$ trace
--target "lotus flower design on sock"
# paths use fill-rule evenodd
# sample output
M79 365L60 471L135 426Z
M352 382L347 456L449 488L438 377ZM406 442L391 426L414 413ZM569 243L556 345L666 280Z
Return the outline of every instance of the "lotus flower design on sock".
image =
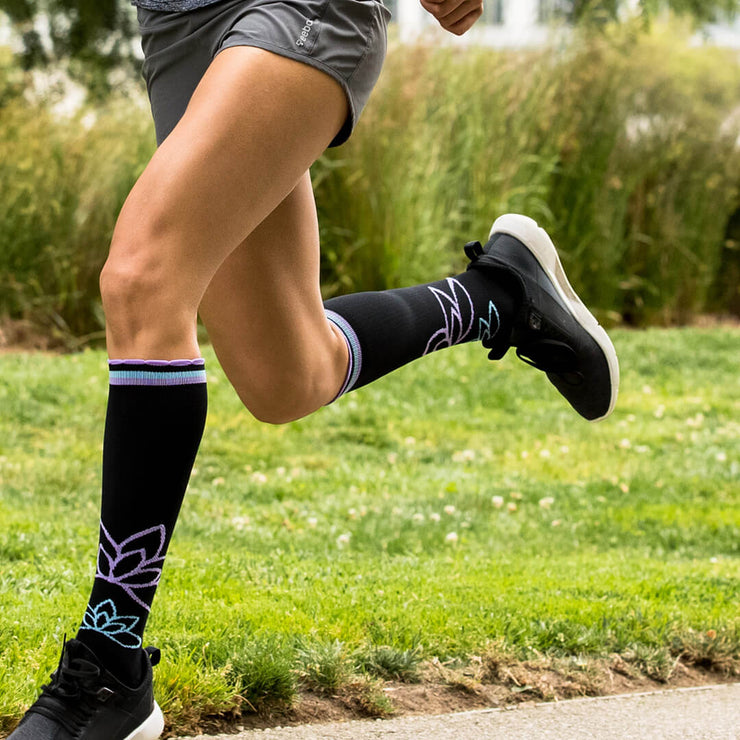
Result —
M158 586L164 561L166 534L164 525L155 526L137 533L117 543L101 522L102 534L98 554L96 578L121 587L134 601L149 612L151 607L136 594L137 590L152 588Z
M122 646L128 648L141 648L142 638L133 631L139 621L139 617L118 615L116 605L110 599L100 603L94 607L89 605L85 613L80 629L91 630L102 634Z
M449 289L449 294L436 287L428 287L438 302L444 318L444 326L432 335L423 354L426 355L437 350L455 345L465 340L473 327L474 319L474 305L469 293L459 281L453 278L447 278L446 282Z

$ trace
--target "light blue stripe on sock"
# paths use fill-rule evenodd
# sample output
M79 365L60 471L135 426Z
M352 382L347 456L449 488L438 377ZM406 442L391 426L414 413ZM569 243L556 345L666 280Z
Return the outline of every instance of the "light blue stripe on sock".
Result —
M164 373L138 369L110 370L110 385L147 386L171 386L206 383L206 373L203 368Z

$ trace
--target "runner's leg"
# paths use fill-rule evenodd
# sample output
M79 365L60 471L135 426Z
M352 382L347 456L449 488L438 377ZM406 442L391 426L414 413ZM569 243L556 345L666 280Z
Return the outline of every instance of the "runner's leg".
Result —
M313 68L253 47L228 48L215 58L194 93L185 114L155 154L129 196L117 223L110 254L100 281L106 315L111 378L103 460L103 495L98 568L91 598L78 637L121 676L135 681L142 637L203 428L206 410L205 375L196 340L195 325L198 306L212 277L231 252L294 190L311 163L333 139L346 117L346 97L334 79ZM324 326L323 339L342 350L340 341Z
M310 179L307 172L293 191L226 260L212 280L200 305L200 314L222 367L247 407L257 418L274 424L301 417L330 402L337 394L345 378L348 361L347 346L339 330L326 320L319 287L319 230Z

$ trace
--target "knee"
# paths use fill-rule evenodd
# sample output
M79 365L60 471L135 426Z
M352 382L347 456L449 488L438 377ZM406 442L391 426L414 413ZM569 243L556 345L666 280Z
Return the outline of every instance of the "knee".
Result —
M242 347L242 351L234 351L230 343L218 342L214 344L222 366L243 403L258 420L272 424L282 424L303 418L332 402L338 394L347 370L347 349L344 337L337 337L333 331L311 333L309 339L294 336L287 347L270 347L266 348Z
M252 378L246 382L234 384L237 392L244 405L257 420L274 425L280 425L294 421L309 415L332 400L330 390L323 389L318 378L313 381L297 368L293 371L287 368L276 368L259 379Z
M100 289L109 342L122 351L142 347L142 337L147 336L147 342L153 344L152 349L177 340L193 320L185 301L178 291L176 277L156 256L156 250L124 246L119 243L112 246L111 253L100 274Z
M128 259L112 255L105 262L100 275L100 290L103 306L106 316L109 321L116 318L121 314L134 314L140 311L142 304L146 302L148 297L156 296L158 285L156 270L148 270L144 260L138 259Z
M153 302L157 300L164 288L161 272L156 264L142 255L126 256L126 249L112 249L111 254L104 265L100 275L100 291L107 322L113 324L135 322L144 319Z

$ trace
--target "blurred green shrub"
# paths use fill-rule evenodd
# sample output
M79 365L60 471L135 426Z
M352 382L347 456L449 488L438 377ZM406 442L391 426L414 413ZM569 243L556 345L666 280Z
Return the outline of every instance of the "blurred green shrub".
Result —
M721 259L728 223L740 204L740 67L733 52L692 46L679 29L656 28L649 36L621 26L598 35L577 36L567 48L537 52L464 51L395 48L359 129L346 147L328 153L314 170L324 241L325 288L330 291L376 287L393 287L464 267L461 245L472 238L485 238L493 218L505 211L526 212L550 230L576 287L603 318L637 324L686 322L703 310L727 311L738 288L724 280Z
M27 103L23 97L15 96L0 105L0 316L29 318L59 338L69 341L76 337L99 333L103 326L97 277L105 258L117 213L153 150L154 144L146 111L132 106L130 101L111 101L105 106L70 119L53 116L49 108Z
M674 29L656 28L649 35L623 27L576 37L564 48L523 52L393 47L374 97L350 143L323 156L313 170L322 234L322 279L326 296L353 290L380 289L434 278L464 268L461 244L473 238L484 239L492 220L503 211L526 212L551 231L575 286L602 319L640 324L685 322L704 310L725 311L740 305L727 263L726 229L739 205L740 165L740 66L734 53L693 46ZM71 119L53 116L50 109L30 104L18 93L12 65L1 63L0 78L0 315L29 318L67 337L97 336L102 326L97 280L118 210L155 146L147 109L116 98Z

